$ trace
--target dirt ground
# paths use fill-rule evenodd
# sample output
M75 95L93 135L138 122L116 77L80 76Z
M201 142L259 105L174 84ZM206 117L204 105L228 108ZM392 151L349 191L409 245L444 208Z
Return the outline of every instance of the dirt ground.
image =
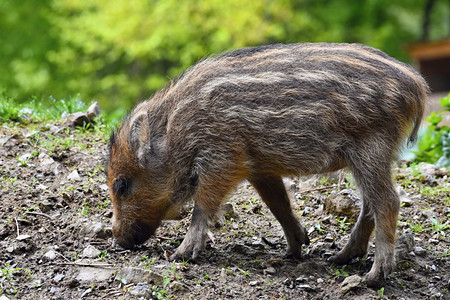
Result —
M294 211L308 230L312 245L303 248L303 258L298 260L283 259L286 243L280 226L249 184L244 182L229 197L213 230L214 242L209 242L202 256L195 261L170 262L166 260L167 253L173 252L182 240L189 224L191 207L186 208L179 220L167 221L157 230L156 235L134 250L119 250L112 246L111 222L112 210L105 178L103 165L106 152L106 139L96 133L64 128L60 125L14 126L0 123L0 299L267 299L450 299L450 211L449 207L450 187L448 173L428 165L411 166L403 161L396 170L396 179L402 198L402 207L398 224L397 269L377 289L368 288L362 280L373 264L374 244L370 245L368 257L344 266L331 265L326 259L345 245L357 214L358 195L350 177L344 173L323 177L286 179L286 183L291 191Z

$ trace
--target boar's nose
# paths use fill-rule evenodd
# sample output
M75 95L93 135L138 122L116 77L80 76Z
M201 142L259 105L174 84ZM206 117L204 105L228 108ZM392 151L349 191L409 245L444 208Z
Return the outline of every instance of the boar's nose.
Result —
M156 230L144 222L138 221L134 224L133 233L134 231L134 243L136 244L140 244L144 243L154 232Z

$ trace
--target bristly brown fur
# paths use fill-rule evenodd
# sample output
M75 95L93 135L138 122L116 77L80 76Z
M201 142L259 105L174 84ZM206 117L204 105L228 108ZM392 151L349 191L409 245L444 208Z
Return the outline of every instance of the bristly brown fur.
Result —
M111 194L114 206L114 234L122 245L129 246L145 240L174 209L193 198L196 204L191 225L185 239L172 258L191 255L195 258L203 247L206 239L208 221L215 213L226 194L244 179L249 179L282 225L288 244L288 255L299 256L301 245L309 242L306 231L293 214L280 177L288 175L329 172L347 167L353 172L363 197L363 209L346 247L333 258L336 263L345 263L366 253L370 235L375 227L376 247L375 263L366 278L369 285L375 284L394 269L393 248L399 201L391 179L391 164L408 135L410 143L415 140L424 112L429 88L421 75L408 66L373 48L356 44L321 44L281 44L241 49L202 60L148 100L139 104L123 122L111 139L108 168L108 180L110 188L118 178L126 178L128 192L121 191L120 195Z

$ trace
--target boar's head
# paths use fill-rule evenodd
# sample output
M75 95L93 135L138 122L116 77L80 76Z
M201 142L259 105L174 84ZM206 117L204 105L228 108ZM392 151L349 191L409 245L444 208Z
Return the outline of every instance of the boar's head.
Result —
M170 201L170 190L167 186L169 172L166 168L163 137L156 137L150 138L141 118L132 119L128 116L120 127L111 136L109 148L109 155L107 165L107 179L113 206L112 231L117 243L124 248L131 248L135 245L143 243L153 234L163 219L171 218L179 211L179 207Z

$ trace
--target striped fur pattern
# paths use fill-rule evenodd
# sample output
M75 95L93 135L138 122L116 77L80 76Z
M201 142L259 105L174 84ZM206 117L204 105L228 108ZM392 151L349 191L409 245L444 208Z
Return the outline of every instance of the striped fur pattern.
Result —
M363 45L321 43L317 44L281 44L241 49L202 60L148 100L137 105L111 136L108 170L108 180L114 207L113 232L119 244L128 247L144 242L155 230L163 219L168 218L182 205L193 198L195 205L191 225L183 242L171 258L197 256L204 246L208 230L208 222L214 215L225 196L242 180L248 179L282 225L287 241L287 255L296 257L300 256L302 244L309 244L306 231L294 216L281 177L289 175L324 173L347 167L353 172L363 197L361 214L347 244L333 259L336 263L346 263L365 254L371 233L375 229L376 251L374 265L366 277L368 284L374 285L394 268L394 242L399 203L391 178L391 164L406 138L414 142L424 111L428 90L427 84L421 76L411 68L378 50Z

